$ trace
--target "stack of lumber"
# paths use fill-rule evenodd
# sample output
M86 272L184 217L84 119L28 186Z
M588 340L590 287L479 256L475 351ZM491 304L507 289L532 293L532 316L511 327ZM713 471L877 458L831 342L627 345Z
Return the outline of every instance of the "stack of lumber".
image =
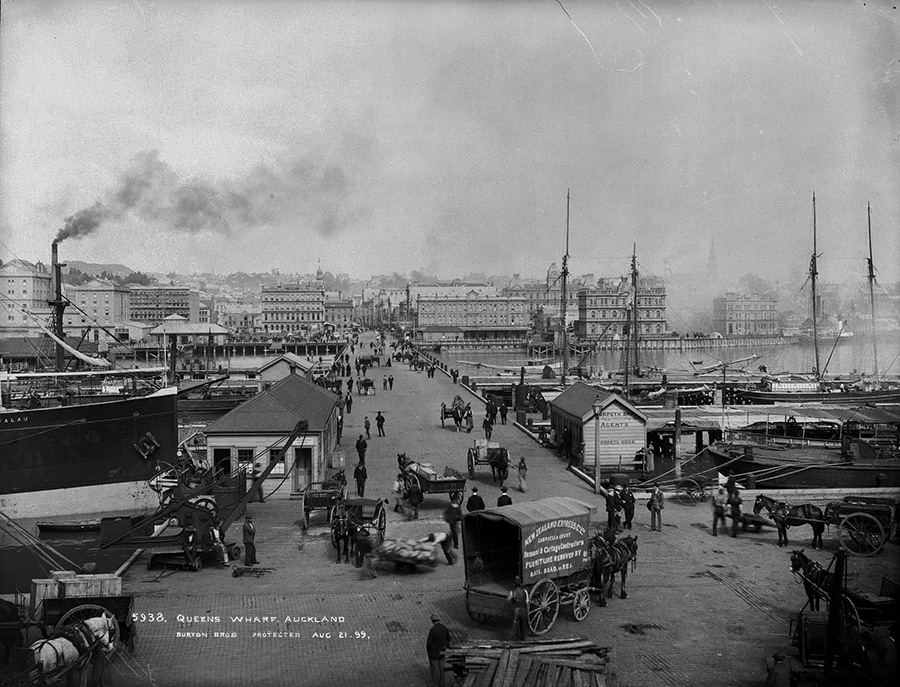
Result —
M619 681L609 667L609 649L583 638L507 642L487 640L452 646L445 652L448 669L460 680L461 687L616 687Z

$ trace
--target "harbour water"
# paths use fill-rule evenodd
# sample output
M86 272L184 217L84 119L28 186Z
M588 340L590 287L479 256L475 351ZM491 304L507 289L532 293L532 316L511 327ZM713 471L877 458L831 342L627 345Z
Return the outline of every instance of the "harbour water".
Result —
M757 361L735 365L738 370L743 365L747 372L759 373L761 364L771 374L786 372L811 372L815 366L815 350L811 343L800 343L792 345L757 347L716 347L703 350L678 351L674 350L648 350L639 352L640 367L656 367L664 371L690 373L696 368L734 361L754 355L761 356ZM870 338L861 336L849 341L842 341L836 345L828 341L820 342L819 353L820 365L828 375L850 375L856 373L871 374L873 369L873 350ZM486 370L457 362L463 360L505 366L525 365L525 351L507 350L477 351L445 349L435 355L449 366L458 368L463 375L486 375ZM892 379L900 375L900 333L880 336L878 342L878 359L880 375ZM597 351L588 355L581 365L596 372L618 370L623 368L623 351ZM569 363L573 366L579 362L578 357L570 356Z

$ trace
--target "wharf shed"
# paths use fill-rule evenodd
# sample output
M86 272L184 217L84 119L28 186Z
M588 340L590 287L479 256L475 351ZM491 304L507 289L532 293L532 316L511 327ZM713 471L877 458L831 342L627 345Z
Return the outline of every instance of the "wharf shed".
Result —
M204 431L207 439L207 458L210 464L228 473L243 467L251 475L254 461L263 464L274 459L299 420L307 420L308 431L296 439L288 449L282 464L276 466L268 478L265 493L288 487L291 494L299 494L308 483L325 480L326 467L331 466L333 452L337 443L339 409L337 395L296 374L291 374L208 425Z
M646 429L648 417L630 403L618 395L578 382L569 387L550 402L550 417L551 427L560 437L567 427L571 432L573 452L581 454L581 464L587 467L614 468L629 468L633 466L637 452L645 449L647 436Z
M297 375L307 378L311 378L318 361L289 352L285 352L277 357L267 361L257 369L256 373L262 390L276 382L281 380L290 375Z

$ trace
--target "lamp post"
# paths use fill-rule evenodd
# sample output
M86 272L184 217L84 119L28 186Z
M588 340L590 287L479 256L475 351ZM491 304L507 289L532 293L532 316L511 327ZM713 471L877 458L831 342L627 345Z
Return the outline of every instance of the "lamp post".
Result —
M600 441L599 434L599 420L602 407L599 397L594 400L592 406L594 425L594 493L599 495L600 491L601 474L600 470L599 453Z

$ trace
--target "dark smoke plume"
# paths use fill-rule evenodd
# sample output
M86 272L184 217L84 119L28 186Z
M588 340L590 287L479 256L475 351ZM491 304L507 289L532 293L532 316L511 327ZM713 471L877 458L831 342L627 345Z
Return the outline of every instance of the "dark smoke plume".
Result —
M88 235L106 222L121 219L128 215L184 232L219 231L225 233L244 227L289 225L304 229L313 229L322 235L332 235L353 224L363 211L350 202L351 184L342 168L332 165L320 166L306 158L272 166L260 165L240 180L215 182L199 179L181 180L173 169L160 159L157 151L147 151L135 157L130 167L121 176L116 187L104 198L68 218L56 241Z

